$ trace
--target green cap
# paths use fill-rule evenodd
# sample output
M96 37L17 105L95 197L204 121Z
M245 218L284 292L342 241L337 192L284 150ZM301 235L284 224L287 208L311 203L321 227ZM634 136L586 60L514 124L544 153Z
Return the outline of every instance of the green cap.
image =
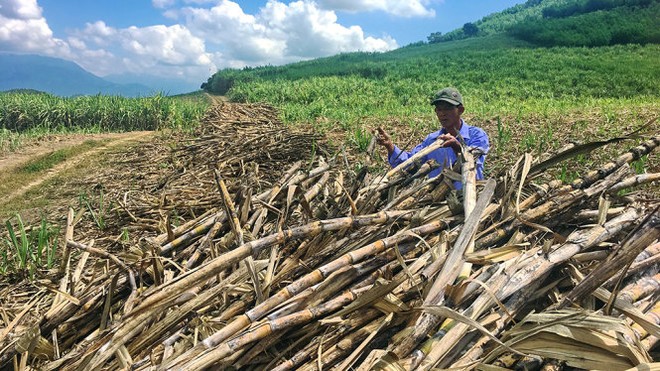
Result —
M441 90L435 93L431 98L431 105L435 105L440 101L445 101L454 105L462 105L463 103L462 97L457 89L448 87Z

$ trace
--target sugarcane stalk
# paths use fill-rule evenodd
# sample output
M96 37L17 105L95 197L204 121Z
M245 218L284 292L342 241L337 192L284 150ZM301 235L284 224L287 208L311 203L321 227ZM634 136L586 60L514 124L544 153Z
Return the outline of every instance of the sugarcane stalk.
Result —
M369 289L369 286L356 291L348 290L342 294L318 306L309 308L286 316L266 321L249 330L246 331L190 359L185 354L165 367L169 369L173 368L177 369L181 367L185 370L197 370L209 367L247 345L271 335L279 331L306 323L325 315L356 299L359 294Z
M129 347L130 353L135 354L141 352L146 349L161 337L166 331L170 331L173 327L182 322L183 318L193 312L193 311L219 295L224 291L228 290L228 286L233 285L244 280L248 277L247 269L243 267L234 272L225 279L212 285L206 290L186 301L180 306L167 313L167 314L162 320L158 321L143 334L132 341Z
M195 239L200 236L207 233L212 227L215 223L216 218L212 216L211 217L207 217L204 221L188 231L182 234L178 237L173 240L168 242L160 248L160 254L165 255L176 249L186 246L190 243Z
M202 223L217 212L217 210L213 208L208 210L198 217L190 220L172 230L173 235L174 234L175 238L188 231L196 225ZM169 242L170 242L168 234L165 233L151 239L151 240L154 245L160 246Z
M462 146L462 155L463 159L462 168L463 198L463 204L464 214L467 219L474 209L476 204L477 197L476 188L476 168L473 155ZM457 278L459 281L469 278L472 268L472 264L468 262L464 261L460 272ZM465 249L464 254L469 254L473 252L475 245L473 236L469 241Z
M440 185L444 177L440 176L432 178L428 178L416 186L402 191L395 198L382 208L382 210L389 210L395 208L395 207L400 210L408 208L419 201L419 198L414 196L418 194L427 194Z
M660 207L656 207L642 223L637 229L633 235L628 238L627 242L616 251L610 255L608 259L602 262L583 280L572 290L563 297L562 301L558 304L558 309L562 309L571 304L579 298L585 297L621 269L630 263L645 249L660 237L660 214L658 214Z
M320 282L333 272L343 267L360 261L367 257L372 256L413 238L417 235L425 235L443 228L445 224L441 221L436 221L413 229L375 242L353 251L347 253L290 284L263 302L242 315L237 317L219 331L205 339L198 348L190 351L194 353L202 350L201 346L208 348L216 347L221 342L258 320L264 317L274 308L308 288Z
M464 252L476 232L483 211L489 203L494 191L496 184L494 180L490 179L480 195L474 209L466 219L465 224L456 242L441 271L435 280L424 301L424 305L441 305L444 301L444 293L447 285L453 282L459 275L461 266L464 261ZM405 358L423 339L438 323L440 320L437 316L424 312L420 316L415 323L412 333L404 337L392 350L400 358Z
M635 260L636 262L631 265L629 269L624 272L620 272L616 274L607 280L601 287L610 288L617 282L621 279L625 278L638 273L660 262L660 243L655 244L650 246L641 253ZM649 257L642 260L637 261L640 256L647 256ZM645 252L649 255L644 255Z
M359 213L369 212L375 210L380 202L382 195L387 191L391 191L396 186L407 187L414 181L424 177L432 170L439 167L438 163L432 160L433 164L425 163L420 167L416 173L406 177L401 175L406 173L401 173L393 179L388 179L384 182L378 179L375 180L373 184L364 188L360 189L360 194L356 202L359 206ZM380 210L386 210L390 209L396 204L410 198L413 194L431 190L438 184L441 178L435 177L424 179L421 184L404 190L393 200L388 203L389 204ZM399 207L400 210L405 207Z
M186 268L191 269L195 267L204 254L210 247L212 240L218 233L223 226L225 221L227 220L225 212L220 215L216 215L214 223L205 236L200 239L198 244L193 253L186 263Z
M578 188L567 193L561 194L534 208L529 209L516 218L508 222L499 228L480 238L476 242L476 247L479 249L493 245L509 234L515 229L523 225L523 221L530 222L536 222L540 220L547 220L554 216L558 213L568 209L582 200L590 198L595 195L600 194L604 191L611 185L619 181L629 170L629 166L622 166L614 171L608 172L608 176L604 178L602 182L594 183L591 187L584 189Z
M588 173L584 176L575 180L570 186L571 188L576 189L588 187L598 180L610 174L626 163L629 163L638 159L654 150L658 146L660 145L660 135L648 140L633 148L613 161L601 166L598 170L594 170ZM559 193L569 188L567 187L563 188L565 189L560 189Z
M646 318L648 318L650 322L660 326L660 301L657 301L653 307L645 313ZM642 339L655 336L650 335L648 331L637 323L633 322L631 326L632 330L637 334L639 339Z
M68 289L70 277L70 246L68 246L68 241L73 240L74 218L74 212L72 207L68 209L66 229L65 233L63 253L62 258L62 262L59 267L59 273L62 277L60 282L59 291L64 292L68 292ZM63 300L62 295L58 294L54 299L51 305L51 310Z
M390 312L385 318L379 318L373 321L342 339L338 344L336 344L323 353L320 363L322 365L330 365L340 360L343 362L335 367L339 370L348 370L352 366L356 359L373 338L382 330L390 325L393 319L394 313ZM300 371L307 370L309 371L318 369L309 365L306 367L301 367ZM351 354L347 356L346 355L350 350L354 350Z
M418 152L411 156L405 161L395 167L386 173L385 177L380 181L386 181L391 178L398 174L401 174L405 172L407 167L421 158L438 149L444 146L444 140L437 140L427 147Z
M236 240L238 246L242 246L244 244L243 239L243 231L239 219L237 215L235 206L231 199L225 183L219 171L216 168L214 172L217 186L220 192L223 205L225 212L228 216L229 223ZM263 301L263 293L260 280L252 256L246 256L244 263L251 277L254 287L257 302Z
M575 219L580 220L588 220L592 221L599 217L599 210L581 210L575 215ZM607 216L610 217L615 216L621 213L626 207L622 207L610 208L607 210Z
M536 256L521 260L516 265L493 277L488 283L498 300L503 300L534 282L545 277L554 266L564 262L578 252L610 238L621 230L635 221L638 217L638 211L631 207L626 212L603 225L598 225L588 230L580 230L573 233L567 238L567 242L559 246L548 256ZM436 345L427 356L424 362L427 369L441 360L457 341L465 335L471 326L459 323L446 333L442 342ZM477 318L492 305L493 299L490 294L484 293L478 297L464 313L472 318Z
M494 335L498 336L510 322L512 322L521 309L528 305L532 297L548 291L553 286L552 284L539 288L541 281L537 280L511 296L505 305L506 313L497 312L500 317L495 321L495 325L491 332ZM456 368L460 369L465 368L477 361L482 357L487 344L493 340L489 337L485 335L478 339L472 347L450 366L450 368ZM427 359L430 361L435 361L435 357Z
M325 172L317 182L305 193L303 197L307 203L309 203L318 195L329 179L330 178L330 174L329 172Z
M653 276L645 276L623 288L617 296L618 300L632 304L644 297L660 291L660 273L657 273Z
M255 197L255 198L265 202L270 203L277 195L281 190L281 189L286 182L293 177L294 173L295 173L301 168L302 162L300 161L296 161L273 186L270 190L267 190L260 194Z
M364 328L363 326L383 314L378 310L370 309L362 312L354 312L355 317L346 321L342 321L341 324L337 330L330 333L332 335L328 338L323 338L324 344L336 344L345 334L347 332L354 330L359 331ZM272 369L272 371L284 371L299 367L304 362L308 359L317 351L318 343L322 338L318 335L310 344L295 354L289 359L282 362Z
M649 318L632 304L632 301L636 295L634 292L628 291L633 295L627 295L627 297L621 298L615 297L611 292L601 287L592 292L593 296L607 303L611 303L611 306L624 314L638 324L653 336L660 337L660 327L656 324L654 319ZM637 290L637 294L643 293L648 287L649 291L657 290L658 282L657 282L660 278L656 277L650 285L641 285L641 290ZM570 272L581 276L581 273L576 270ZM609 304L604 308L608 309Z
M314 222L295 228L286 230L246 243L241 246L218 257L205 264L178 277L174 280L159 287L159 291L146 298L134 311L137 313L157 305L161 305L165 302L176 296L191 286L195 286L220 272L235 263L250 255L254 255L266 247L281 243L287 240L295 239L307 236L314 236L323 232L327 232L373 224L383 224L393 220L399 220L409 215L410 211L393 211L353 217L346 217Z

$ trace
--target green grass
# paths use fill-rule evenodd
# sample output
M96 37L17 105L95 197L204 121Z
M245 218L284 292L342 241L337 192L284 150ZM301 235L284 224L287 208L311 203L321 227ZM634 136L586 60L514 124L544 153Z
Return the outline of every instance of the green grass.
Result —
M50 169L67 160L75 157L80 154L107 143L107 140L87 140L79 145L58 150L52 152L32 159L16 168L0 173L0 194L7 195L25 185L29 184Z
M35 158L20 166L17 170L18 173L25 173L30 174L42 172L52 168L57 165L78 154L94 148L99 145L100 141L94 140L87 140L82 143L73 147L56 150L50 153Z
M59 228L51 224L42 216L41 221L37 227L31 228L26 227L20 214L16 213L14 217L6 220L4 226L5 231L0 230L3 236L1 240L4 246L0 247L0 275L14 274L23 277L30 278L34 278L36 272L41 269L49 269L54 267L56 258L59 232Z
M531 113L548 115L581 107L606 107L619 104L621 98L636 102L657 102L660 81L645 76L660 76L660 64L653 62L660 59L660 46L622 46L595 48L562 48L538 49L513 47L492 49L488 39L480 39L482 48L475 39L424 46L426 54L398 59L397 53L381 63L386 72L383 78L375 79L354 75L340 76L319 76L310 70L307 78L255 78L246 82L238 81L228 93L233 101L268 102L279 107L286 122L312 121L324 117L344 127L351 127L363 116L384 117L429 116L428 95L443 86L455 86L465 94L467 111L481 116L503 114L524 116ZM473 44L470 49L464 49L461 44ZM324 68L318 67L320 75L326 72ZM453 50L445 44L456 44ZM404 56L411 52L400 51Z

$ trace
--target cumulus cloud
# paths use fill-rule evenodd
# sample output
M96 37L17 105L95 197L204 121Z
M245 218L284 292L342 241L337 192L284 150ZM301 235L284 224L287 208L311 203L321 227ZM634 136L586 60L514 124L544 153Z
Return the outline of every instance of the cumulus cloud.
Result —
M0 0L0 50L13 52L36 53L40 53L61 56L67 56L69 52L68 45L63 40L55 38L46 20L42 15L42 10L38 5L36 0Z
M36 0L0 0L0 16L7 18L20 20L37 19L42 18L42 10L38 5Z
M295 1L288 4L271 0L255 15L246 14L237 2L222 0L210 9L188 7L181 10L179 14L185 21L187 27L213 45L222 50L226 58L216 62L223 66L278 64L286 63L298 60L326 56L342 52L357 51L386 51L397 47L395 40L390 37L379 38L367 37L359 26L346 27L340 24L334 11L321 9L312 1Z
M197 71L196 77L208 75L208 69L215 67L212 62L211 54L206 52L205 44L203 40L195 36L186 28L180 25L167 26L159 25L139 28L134 26L123 29L116 29L108 26L103 22L99 21L87 25L84 30L78 32L75 38L78 44L85 43L92 50L97 47L96 52L103 56L103 60L95 60L96 54L85 54L82 58L81 64L102 75L108 74L116 71L119 66L123 66L126 71L137 73L144 72L151 74L164 73L168 75L184 70L191 71Z
M356 13L359 12L382 11L395 16L407 18L418 17L431 17L435 16L435 11L429 7L431 0L319 0L319 5L325 9L339 10Z

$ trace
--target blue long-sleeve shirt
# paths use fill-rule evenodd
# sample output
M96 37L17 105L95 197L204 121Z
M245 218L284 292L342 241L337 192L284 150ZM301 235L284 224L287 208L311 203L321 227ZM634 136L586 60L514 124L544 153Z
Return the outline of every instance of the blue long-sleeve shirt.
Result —
M476 167L476 179L479 180L483 179L483 166L486 155L490 147L488 137L486 133L483 129L469 125L461 119L461 125L459 132L468 147L477 147L484 153L475 159ZM395 145L394 150L388 157L388 161L392 167L394 167L405 161L416 153L434 143L441 134L448 134L444 128L428 135L423 142L415 147L410 151L403 151ZM433 177L439 175L445 166L451 166L456 162L457 158L456 154L452 148L446 147L434 151L421 158L421 162L424 163L432 159L438 162L440 167L430 172L428 176ZM457 189L461 188L461 182L455 182Z

